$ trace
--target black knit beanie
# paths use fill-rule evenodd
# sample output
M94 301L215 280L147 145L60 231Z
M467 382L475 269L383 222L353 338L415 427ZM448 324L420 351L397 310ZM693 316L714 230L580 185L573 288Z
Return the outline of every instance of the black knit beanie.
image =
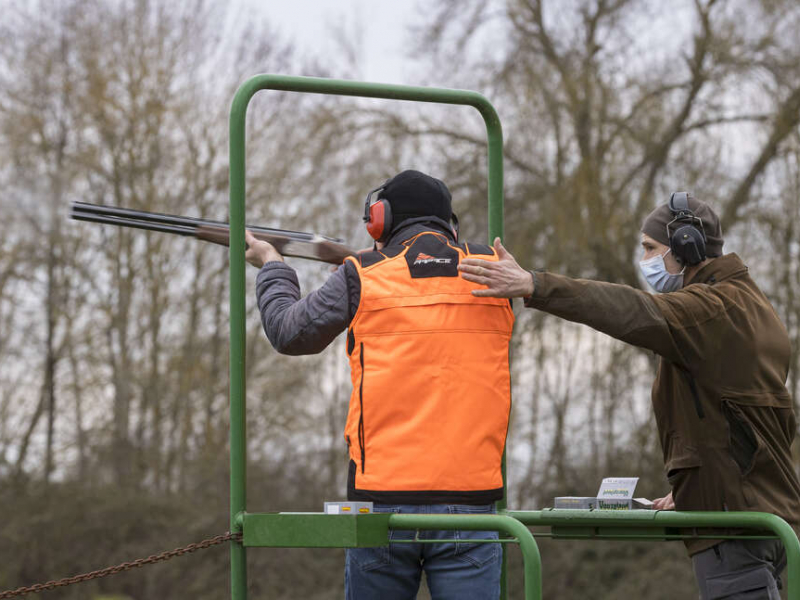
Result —
M409 218L432 216L438 217L446 222L450 221L452 215L451 202L451 195L447 187L442 181L415 170L405 170L388 181L378 197L389 201L392 212L392 230L396 230L401 223Z
M706 237L706 253L708 257L717 257L722 255L723 240L720 220L716 213L705 203L696 199L690 194L688 198L689 209L701 220ZM667 231L667 226L674 218L668 203L658 207L647 216L642 224L641 231L660 243L669 246L669 239ZM675 222L670 229L670 233L674 232L679 224Z

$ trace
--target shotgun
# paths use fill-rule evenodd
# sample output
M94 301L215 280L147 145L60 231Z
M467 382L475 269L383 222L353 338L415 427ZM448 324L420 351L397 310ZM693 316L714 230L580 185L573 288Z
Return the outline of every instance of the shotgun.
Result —
M72 202L70 215L72 219L170 233L178 235L195 237L202 240L225 246L229 245L229 223L114 207L83 202ZM310 259L339 265L347 256L355 255L354 251L343 244L343 240L311 233L255 226L245 226L257 239L268 242L282 255Z

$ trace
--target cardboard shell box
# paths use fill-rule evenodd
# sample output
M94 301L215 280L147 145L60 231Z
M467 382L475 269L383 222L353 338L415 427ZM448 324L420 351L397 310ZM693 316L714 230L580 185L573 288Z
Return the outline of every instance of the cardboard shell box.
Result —
M553 508L558 509L581 509L588 510L592 509L607 510L632 510L639 509L652 510L653 502L645 498L632 498L639 477L632 478L604 478L596 497L580 497L568 496L555 498Z

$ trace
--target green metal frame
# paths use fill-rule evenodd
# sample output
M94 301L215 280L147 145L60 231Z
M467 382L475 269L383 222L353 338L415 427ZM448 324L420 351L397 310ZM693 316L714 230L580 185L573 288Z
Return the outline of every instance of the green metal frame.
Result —
M765 539L764 535L744 536L707 536L684 533L687 528L734 527L773 532L786 548L788 567L788 600L800 600L800 542L790 526L776 515L748 512L596 511L565 510L505 511L505 499L498 504L500 515L417 515L407 514L329 515L314 513L246 513L245 347L245 264L244 255L245 155L245 127L247 107L252 96L261 89L378 98L474 106L486 122L488 141L488 167L489 240L503 236L503 184L502 129L496 112L488 100L476 92L326 79L259 74L245 82L235 94L230 115L230 477L231 530L244 533L242 542L231 542L231 588L233 600L247 600L246 547L369 547L389 544L389 528L412 530L464 530L497 531L507 536L498 542L485 539L485 543L518 543L523 553L525 600L541 600L541 560L534 536L527 527L549 527L551 532L534 534L560 539L671 540L696 537ZM504 558L501 598L506 599ZM505 455L502 473L505 481Z
M320 513L245 513L238 521L243 526L243 547L282 547L289 548L310 547L343 548L387 546L389 542L389 528L404 530L456 530L497 531L509 536L500 540L477 540L478 543L514 543L519 544L523 557L525 600L541 600L541 558L533 535L527 527L518 520L507 515L397 514L331 515ZM396 540L391 543L442 543L443 540Z
M483 95L471 91L382 84L342 80L264 74L252 77L239 87L233 101L230 114L229 166L230 196L229 214L230 222L230 456L231 467L230 480L231 524L232 530L240 530L248 520L243 518L246 508L245 363L245 262L244 258L245 156L246 111L250 100L257 91L267 89L322 94L364 97L471 106L478 110L486 124L488 143L488 217L489 240L503 236L503 141L500 120L494 108ZM233 600L246 599L246 553L244 545L233 543L231 560ZM328 521L322 520L319 527L327 527ZM498 504L500 509L506 508L504 501ZM505 456L502 469L505 477Z
M403 530L464 530L498 531L508 536L499 540L476 540L482 543L518 543L523 554L524 596L526 600L542 600L542 575L540 554L534 538L543 537L565 540L668 541L691 539L780 539L786 549L788 577L788 600L800 600L800 543L793 530L784 520L772 514L752 512L686 512L639 510L628 511L598 510L562 510L547 509L538 511L509 511L496 515L437 515L403 514L331 515L319 513L277 513L245 514L236 521L244 530L244 547L365 547L384 546L389 543L389 528ZM756 532L751 535L714 535L697 533L697 528L750 528ZM457 540L422 540L417 537L407 540L392 540L392 544L457 542ZM531 532L527 527L546 528L550 530Z
M687 512L636 510L632 511L594 510L560 510L549 509L538 511L507 511L509 516L528 526L550 526L550 537L557 539L663 541L687 539L778 539L783 543L787 557L787 600L800 600L800 542L791 526L781 518L773 514L756 512ZM775 535L706 535L694 533L684 533L686 529L695 530L701 528L738 528L751 529L757 532L770 531ZM546 534L535 534L538 538Z

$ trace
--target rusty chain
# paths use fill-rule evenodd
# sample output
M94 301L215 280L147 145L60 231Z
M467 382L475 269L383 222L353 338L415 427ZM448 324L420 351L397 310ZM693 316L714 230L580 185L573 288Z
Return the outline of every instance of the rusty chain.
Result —
M41 584L36 584L11 590L0 592L0 599L12 598L74 584L113 575L136 568L168 560L175 557L221 544L227 541L241 541L243 535L238 532L228 532L196 543L193 543L183 547L127 562L114 566Z

